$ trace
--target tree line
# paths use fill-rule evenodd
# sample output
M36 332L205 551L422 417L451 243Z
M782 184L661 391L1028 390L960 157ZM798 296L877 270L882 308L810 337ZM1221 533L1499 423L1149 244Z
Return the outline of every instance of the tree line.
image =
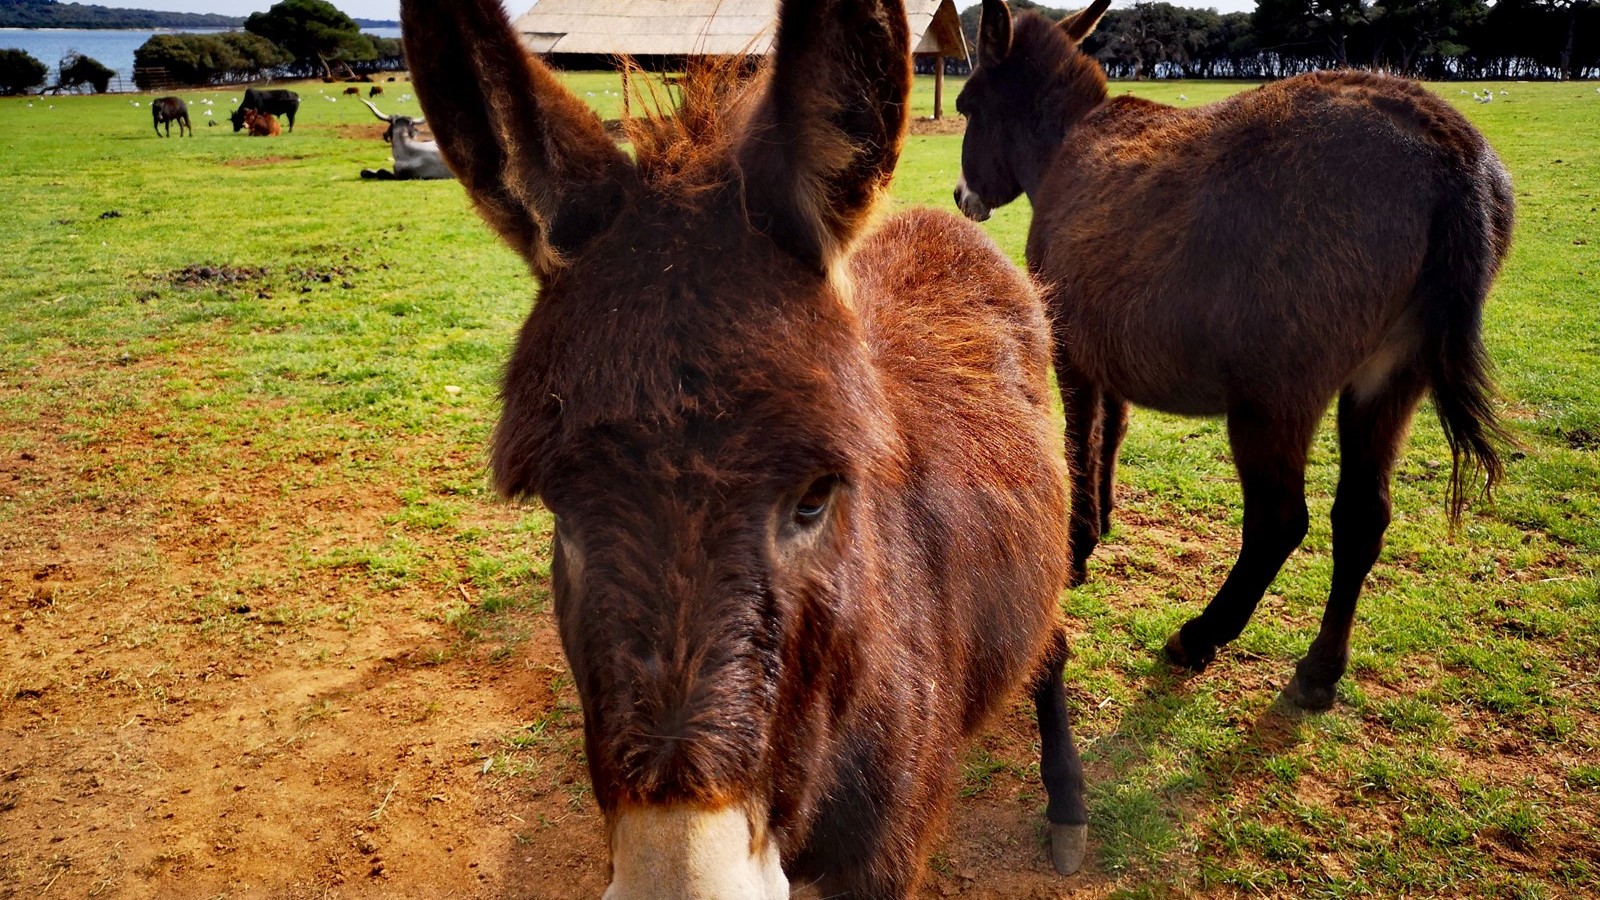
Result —
M1221 14L1212 9L1193 9L1162 2L1138 2L1132 8L1110 10L1084 45L1114 78L1277 78L1328 67L1363 66L1425 79L1539 79L1600 77L1600 0L1452 0L1257 0L1256 11ZM1011 0L1013 10L1030 9L1058 21L1072 10L1041 6L1028 0ZM975 5L960 16L970 44L974 47L981 7Z
M354 77L403 67L401 41L362 33L359 24L325 0L285 0L244 20L244 31L155 34L134 52L134 84L143 91L180 85L197 86L239 83L263 78ZM104 93L115 73L97 61L74 52L60 61L57 84L43 88L49 68L22 50L0 50L0 95L46 90L75 90L86 87Z
M203 85L245 82L269 76L288 78L354 76L380 70L402 68L401 41L362 33L357 22L325 0L283 0L264 12L254 13L244 21L244 31L207 34L157 34L135 51L135 85L146 90L174 84Z
M56 0L0 0L0 27L97 29L237 27L243 23L243 18L212 14L183 13L140 9L126 9L75 3L61 3Z

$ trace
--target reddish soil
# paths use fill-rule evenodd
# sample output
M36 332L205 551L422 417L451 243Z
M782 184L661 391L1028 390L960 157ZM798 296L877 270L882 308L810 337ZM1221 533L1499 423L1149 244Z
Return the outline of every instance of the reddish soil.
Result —
M170 471L159 452L193 439L156 404L122 418L119 431L79 441L66 414L19 424L24 451L0 458L0 501L14 506L0 528L0 897L600 897L607 879L602 824L587 791L576 703L547 611L519 613L528 637L505 654L426 613L465 595L466 584L420 585L386 592L340 568L297 566L291 547L321 550L378 541L398 504L392 491L314 457L289 459L244 444L225 471ZM1109 886L1100 875L1061 880L1050 874L1040 838L1040 789L1015 777L1035 752L1030 716L1020 707L990 732L985 747L1012 766L954 811L947 840L934 856L923 896L1030 897L1102 895ZM219 580L261 587L221 602L209 596ZM514 520L518 511L485 501L484 522ZM0 384L0 408L17 403L27 384ZM50 367L58 372L85 361L58 360ZM453 464L479 464L465 452Z

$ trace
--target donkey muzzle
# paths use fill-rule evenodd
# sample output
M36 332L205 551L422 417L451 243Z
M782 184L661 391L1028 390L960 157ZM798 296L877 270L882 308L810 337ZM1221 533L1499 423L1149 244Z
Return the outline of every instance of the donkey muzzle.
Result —
M646 898L673 898L677 900L788 900L789 883L781 868L778 846L760 829L753 829L750 816L736 805L715 809L689 806L624 808L616 814L611 824L612 880L602 900L642 900Z
M984 222L991 216L991 209L972 191L968 187L963 173L959 178L954 191L954 201L963 214L975 222Z

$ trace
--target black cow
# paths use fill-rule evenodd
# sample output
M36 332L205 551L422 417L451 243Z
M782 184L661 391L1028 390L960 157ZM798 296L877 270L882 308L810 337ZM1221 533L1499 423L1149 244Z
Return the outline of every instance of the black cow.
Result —
M254 109L260 112L285 117L292 133L294 126L294 120L300 101L297 92L282 89L264 90L252 88L246 90L240 106L230 115L235 133L241 130L245 127L244 114L246 110Z
M181 98L168 96L151 100L151 109L153 120L153 125L158 136L162 136L162 125L166 127L166 136L170 137L171 122L177 121L180 127L180 138L184 133L184 129L188 128L189 136L194 136L186 103Z

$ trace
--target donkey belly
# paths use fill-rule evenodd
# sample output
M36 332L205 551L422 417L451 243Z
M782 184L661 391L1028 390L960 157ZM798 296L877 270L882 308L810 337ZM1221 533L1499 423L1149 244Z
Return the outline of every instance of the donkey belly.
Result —
M1203 328L1175 329L1175 333L1129 320L1113 321L1108 317L1063 312L1065 319L1057 325L1065 335L1062 349L1071 365L1093 383L1139 406L1179 415L1210 416L1226 414L1230 403L1227 358L1218 354L1222 347L1205 336Z

